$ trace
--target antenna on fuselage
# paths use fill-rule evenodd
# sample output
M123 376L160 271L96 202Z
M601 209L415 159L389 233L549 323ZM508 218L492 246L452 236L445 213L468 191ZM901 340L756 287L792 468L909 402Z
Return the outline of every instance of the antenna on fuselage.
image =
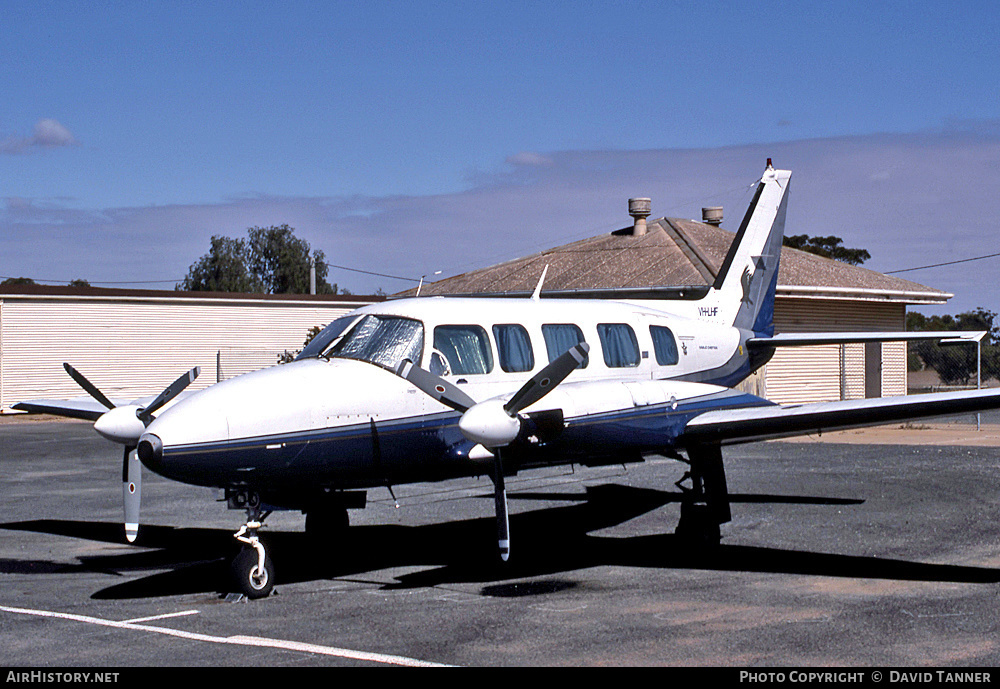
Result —
M537 285L530 299L537 301L540 299L540 295L541 291L546 275L549 266L548 267L548 263L543 270Z

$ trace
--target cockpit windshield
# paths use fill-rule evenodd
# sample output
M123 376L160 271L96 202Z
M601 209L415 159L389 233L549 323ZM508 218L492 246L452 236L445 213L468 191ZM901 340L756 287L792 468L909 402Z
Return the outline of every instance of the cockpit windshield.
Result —
M330 346L334 342L344 333L351 324L361 317L353 313L336 319L330 323L311 340L294 360L298 360L318 357L326 351Z
M366 315L338 342L332 347L328 354L329 358L349 358L368 362L393 370L405 359L415 362L420 362L423 348L423 324L419 321L403 317L376 315Z

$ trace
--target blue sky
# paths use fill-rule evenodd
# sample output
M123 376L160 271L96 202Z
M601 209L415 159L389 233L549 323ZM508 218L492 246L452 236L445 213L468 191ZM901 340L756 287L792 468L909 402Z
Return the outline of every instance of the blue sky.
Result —
M871 268L886 271L1000 252L1000 5L988 2L811 3L611 2L232 2L8 2L0 10L0 275L170 288L204 252L212 235L243 236L248 226L289 223L334 264L405 277L459 272L626 225L628 196L652 196L654 214L699 217L701 205L725 205L727 218L738 219L748 200L742 191L761 171L765 156L794 172L788 232L837 235L872 252ZM901 275L955 293L948 312L981 306L1000 312L999 258ZM357 292L406 289L408 282L334 270L330 280Z

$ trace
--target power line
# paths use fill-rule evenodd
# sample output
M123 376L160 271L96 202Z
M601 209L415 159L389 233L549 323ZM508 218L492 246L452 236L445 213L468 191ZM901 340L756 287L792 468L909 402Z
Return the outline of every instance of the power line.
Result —
M182 282L184 280L149 280L141 281L137 280L131 281L94 281L84 280L90 285L119 285L142 284L161 284ZM29 278L38 283L54 283L60 285L65 284L67 285L74 281L57 280L53 279ZM19 279L25 276L0 276L0 279Z
M370 271L343 266L324 262L323 265L331 268L374 276L419 283L420 279ZM183 282L183 279L165 280L156 280L114 281L85 281L91 285L120 285L143 284L175 284ZM50 279L34 278L29 278L39 283L70 284L71 281ZM24 276L0 276L0 280L11 279L17 279Z
M884 274L893 274L921 270L931 268L958 264L992 258L1000 256L1000 253L994 253L992 254L984 255L975 257L939 263L916 267L891 271L885 271Z
M375 276L414 282L419 284L420 280L416 278L405 277L381 273L346 267L324 262L323 264L329 268L332 268Z

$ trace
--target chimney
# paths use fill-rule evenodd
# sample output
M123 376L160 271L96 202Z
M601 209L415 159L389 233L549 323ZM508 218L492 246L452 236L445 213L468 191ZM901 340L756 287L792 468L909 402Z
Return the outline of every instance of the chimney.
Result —
M651 213L651 198L632 198L628 200L629 213L634 219L633 236L640 236L646 234L646 219Z
M720 225L723 219L723 207L708 207L706 208L702 208L703 223L718 226Z

